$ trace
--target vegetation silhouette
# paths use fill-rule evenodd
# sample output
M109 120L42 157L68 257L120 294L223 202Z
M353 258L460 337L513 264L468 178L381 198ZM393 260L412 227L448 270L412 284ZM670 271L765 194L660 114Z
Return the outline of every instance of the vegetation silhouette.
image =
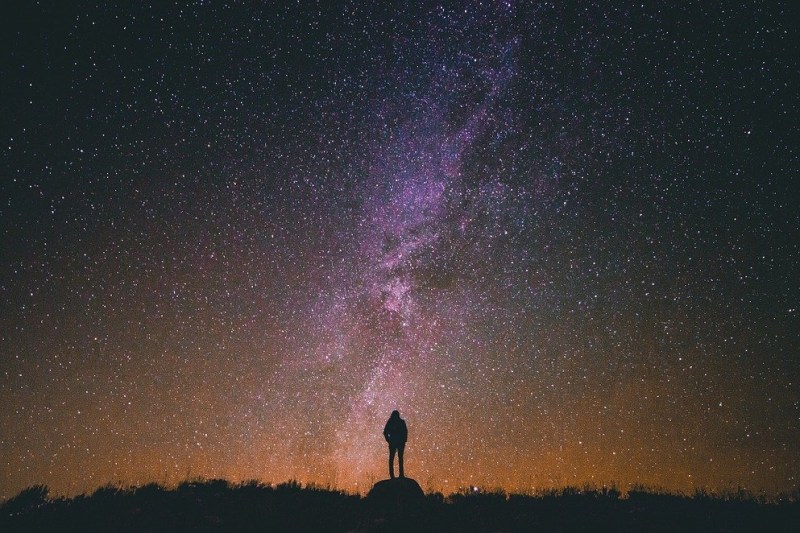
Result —
M624 495L615 488L571 488L543 491L533 494L511 494L468 487L446 497L440 493L429 493L415 506L402 508L371 505L370 499L337 490L291 481L275 485L254 481L234 484L218 479L185 481L172 489L153 483L137 487L103 486L93 492L69 498L50 498L47 487L39 485L26 489L0 506L0 531L400 531L405 530L426 531L606 531L795 531L800 521L800 504L797 493L768 502L742 491L724 494L700 492L690 496L635 487Z

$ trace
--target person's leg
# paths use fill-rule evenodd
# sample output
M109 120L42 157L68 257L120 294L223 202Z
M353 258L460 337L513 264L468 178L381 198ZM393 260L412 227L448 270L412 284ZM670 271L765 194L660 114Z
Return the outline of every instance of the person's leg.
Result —
M405 444L401 444L398 448L399 475L401 479L402 478L404 477L404 462L403 464L404 448Z
M397 449L395 446L391 445L390 446L389 463L389 467L390 479L394 479L394 465L393 467L395 452L396 454Z

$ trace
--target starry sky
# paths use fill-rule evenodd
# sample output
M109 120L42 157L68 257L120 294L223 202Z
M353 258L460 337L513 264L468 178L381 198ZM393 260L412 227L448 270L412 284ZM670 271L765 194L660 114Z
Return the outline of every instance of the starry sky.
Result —
M0 80L0 498L37 482L57 493L72 494L111 483L176 482L196 476L315 483L361 492L387 475L383 423L398 408L410 427L405 471L426 489L448 492L470 485L521 491L588 483L644 484L674 490L745 488L774 494L800 487L800 213L798 206L798 12L791 2L470 2L197 2L13 2L4 7Z

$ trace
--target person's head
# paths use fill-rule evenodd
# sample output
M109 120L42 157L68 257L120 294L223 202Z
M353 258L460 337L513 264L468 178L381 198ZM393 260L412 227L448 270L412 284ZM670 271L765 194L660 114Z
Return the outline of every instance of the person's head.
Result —
M391 414L391 418L393 419L397 419L400 418L400 414L398 410L394 410Z

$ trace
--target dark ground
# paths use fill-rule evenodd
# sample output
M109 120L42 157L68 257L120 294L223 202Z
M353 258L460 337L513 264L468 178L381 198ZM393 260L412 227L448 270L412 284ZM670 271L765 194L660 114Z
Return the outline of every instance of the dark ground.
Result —
M778 503L765 503L742 492L719 497L699 492L691 497L636 489L623 498L615 489L568 489L531 496L467 490L445 497L437 493L429 494L415 505L385 503L329 489L289 482L274 486L251 482L233 486L224 480L185 481L173 490L154 484L130 488L103 486L90 495L50 499L45 486L31 487L4 503L0 511L0 531L415 531L674 531L798 531L800 527L800 502L796 496Z

